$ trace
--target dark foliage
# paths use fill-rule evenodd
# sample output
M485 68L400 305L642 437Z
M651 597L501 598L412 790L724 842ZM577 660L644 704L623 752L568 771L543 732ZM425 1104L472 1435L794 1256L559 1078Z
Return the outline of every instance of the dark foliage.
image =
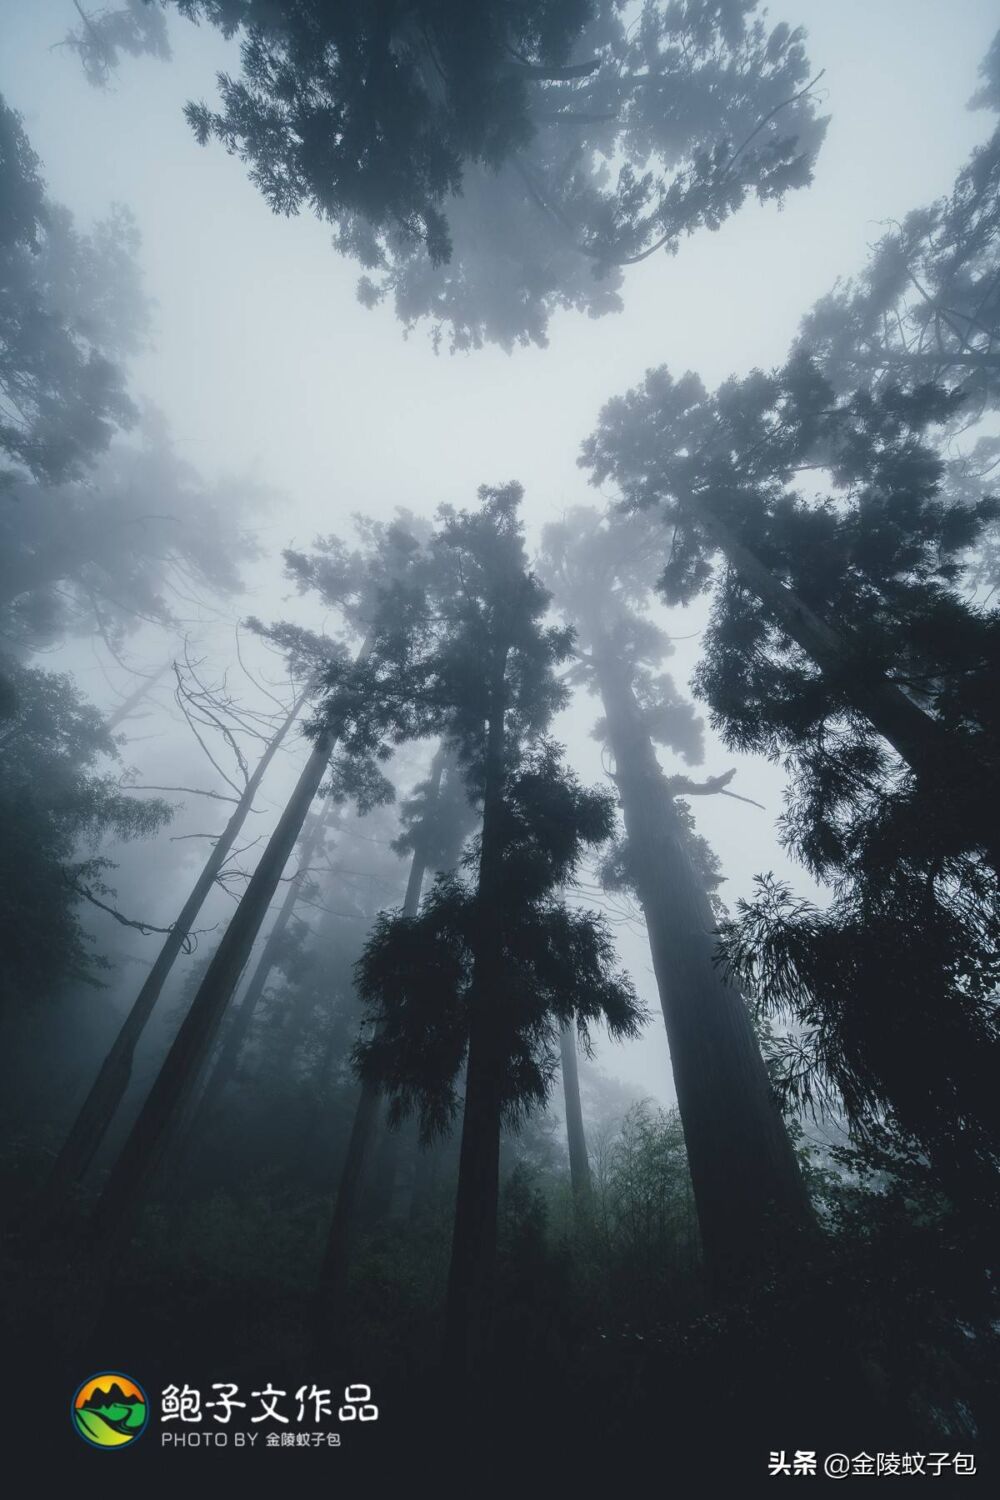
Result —
M103 839L127 840L152 836L171 816L167 803L124 795L113 768L119 752L97 709L84 702L68 677L35 669L7 659L1 663L5 698L0 713L0 820L5 831L0 846L0 880L5 894L0 910L0 985L7 1005L45 1000L68 978L93 982L106 961L91 949L81 906L88 894L111 904L116 895L107 883L112 861L97 851Z
M57 483L81 476L108 446L115 432L133 424L138 412L126 392L122 363L143 341L147 314L136 263L138 236L128 211L117 209L88 236L75 229L70 212L47 199L38 158L30 146L19 115L0 98L0 450L13 468L0 469L0 487L26 472L43 483Z
M125 4L114 9L107 8L91 13L80 6L82 25L67 36L64 44L78 55L88 81L96 87L107 87L119 65L121 53L135 57L149 55L168 61L171 56L165 19L156 5L147 0L125 0Z
M1000 918L995 890L974 866L952 866L932 879L902 863L881 880L860 877L840 884L838 898L825 911L792 894L786 885L765 877L753 902L738 901L736 920L723 930L727 963L766 1016L794 1024L790 1033L775 1040L770 1049L779 1088L791 1104L820 1112L843 1106L852 1127L862 1139L879 1129L887 1115L924 1148L948 1181L974 1166L981 1183L988 1183L1000 1159L1000 1126L995 1081L1000 1055L1000 1018L995 1001L1000 974Z
M334 226L336 246L365 268L358 295L369 306L391 296L406 328L426 317L438 342L446 329L453 349L545 341L549 316L560 306L598 315L620 308L621 267L677 245L698 228L716 229L751 196L767 202L808 184L825 125L812 113L803 32L781 23L769 31L752 0L687 0L681 5L645 0L635 25L621 0L416 1L333 7L318 0L170 0L182 14L241 37L241 76L219 75L220 109L190 102L186 115L200 143L215 137L248 165L252 180L275 212L293 215L305 206ZM162 35L140 27L132 4L72 34L92 78L103 82L119 48L165 53Z
M996 129L987 142L976 149L958 175L951 193L930 205L913 211L880 238L860 275L837 284L803 319L799 343L815 357L839 390L931 381L960 389L965 399L960 415L963 424L996 407L1000 393L1000 129ZM1000 32L979 70L984 82L970 106L1000 110L997 70Z
M687 602L711 580L714 543L699 518L706 503L731 534L695 681L723 738L736 748L783 759L790 776L782 838L815 874L834 883L834 903L826 912L794 899L785 887L767 882L728 934L728 958L766 1012L793 1019L798 1030L780 1048L779 1071L791 1093L807 1100L823 1078L841 1092L855 1128L871 1127L887 1110L931 1152L940 1171L979 1174L995 1159L1000 1134L989 1080L996 1065L997 893L992 825L985 811L997 761L998 616L962 591L969 550L998 509L990 497L959 504L942 490L943 464L933 444L935 428L961 408L961 396L932 385L882 384L839 395L812 358L800 353L776 374L755 373L708 396L693 375L674 382L664 369L649 373L642 388L609 405L584 453L597 481L613 475L628 507L655 506L674 532L661 587L670 602ZM918 770L898 759L872 723L867 693L879 682L899 688L935 731L948 730L953 750ZM777 582L798 613L835 626L838 648L824 659L805 651L790 619L770 607L753 568Z
M511 1124L547 1099L559 1058L559 1031L574 1018L585 1036L588 1023L604 1022L613 1037L637 1035L639 1014L631 985L616 968L613 944L604 923L593 913L569 910L550 893L571 877L583 846L605 842L613 826L613 806L608 796L583 790L559 764L555 747L546 744L506 781L502 832L503 1028L505 1067L502 1092L505 1117ZM358 985L375 1029L355 1052L362 1074L381 1084L390 1095L396 1119L418 1106L425 1139L450 1127L460 1102L457 1086L467 1050L478 907L475 884L452 877L439 877L416 918L380 917L358 968ZM476 848L467 860L472 869L479 862Z
M661 587L669 602L686 602L710 583L713 547L697 523L697 501L710 495L712 511L776 580L822 620L834 621L846 646L836 670L809 660L736 563L722 578L696 683L713 710L713 723L734 747L775 756L794 747L800 757L808 744L822 757L839 727L848 723L854 752L866 759L844 772L872 772L883 755L858 704L858 684L885 679L900 686L988 760L996 741L997 622L995 612L976 608L959 593L966 553L998 508L990 497L959 506L942 494L942 463L932 444L934 425L954 411L957 398L932 385L837 396L812 360L798 355L780 372L730 381L710 398L694 375L675 382L664 369L648 373L642 388L608 405L582 459L598 482L613 475L628 506L655 506L674 533ZM802 492L800 474L819 473L820 497ZM951 841L976 840L967 816L956 824Z

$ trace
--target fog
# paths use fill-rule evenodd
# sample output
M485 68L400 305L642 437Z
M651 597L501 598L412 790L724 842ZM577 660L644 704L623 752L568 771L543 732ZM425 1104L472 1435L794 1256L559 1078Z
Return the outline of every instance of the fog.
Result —
M824 73L819 97L831 123L814 185L780 206L750 204L716 233L694 235L674 258L657 256L627 271L624 312L594 320L557 312L548 347L437 355L420 326L405 338L388 307L367 311L355 298L357 267L333 251L328 228L305 213L290 219L273 216L237 162L216 145L196 150L181 106L213 95L215 74L238 66L238 48L210 28L168 18L173 62L129 58L104 92L87 86L77 59L60 44L75 17L63 0L9 1L3 13L0 87L23 116L53 198L66 204L85 226L121 202L136 216L144 281L154 303L151 345L134 363L134 389L166 415L177 452L208 478L250 475L276 496L250 523L262 549L244 597L228 606L233 623L250 612L268 620L297 611L281 573L280 549L307 546L317 533L345 532L355 511L387 519L401 506L429 516L439 504L468 505L479 485L516 478L525 486L529 535L573 505L601 503L576 465L579 448L607 397L634 384L651 365L696 370L707 384L781 362L805 310L838 280L856 273L887 224L945 192L971 148L988 135L988 117L963 110L996 20L991 4L964 0L958 9L930 0L800 0L795 14ZM775 841L783 787L782 769L727 751L709 731L704 768L711 775L737 765L735 788L766 811L713 797L696 803L697 826L721 857L726 904L751 893L754 875L772 869L809 891L814 885ZM665 1039L654 1023L639 1042L600 1052L602 1066L658 1100L673 1100ZM584 697L554 727L584 777L601 777L600 750L588 735L598 709ZM695 658L704 611L697 605L665 621L678 644L670 669L682 685ZM621 951L654 1014L658 1007L641 923L618 928ZM96 702L107 693L104 673L75 642L61 654ZM157 890L150 920L168 923L183 887ZM129 645L129 660L142 665L161 648L138 640ZM284 792L277 776L266 797L277 808ZM220 616L217 602L202 612L202 629Z
M409 1393L438 1366L500 1382L537 1358L569 1408L608 1401L623 1435L636 1410L731 1411L766 1351L788 1411L807 1423L822 1380L924 1445L972 1443L995 1384L997 947L996 666L1000 157L997 11L987 0L791 0L751 21L752 0L541 3L551 46L491 0L468 12L451 0L346 7L268 0L6 0L0 9L0 271L0 736L8 843L0 989L14 1326L50 1306L59 1357L109 1360L128 1326L150 1343L150 1371L178 1358L257 1381L317 1358ZM171 56L109 56L102 87L86 76L87 47L163 18ZM102 1255L120 1234L137 1250L120 1309L112 1311ZM89 1414L126 1440L122 1387ZM435 188L448 147L466 178L464 198ZM899 1271L870 1341L871 1292ZM454 244L436 260L441 205ZM357 290L374 270L394 296ZM817 1361L796 1388L796 1348ZM276 181L297 212L272 212Z

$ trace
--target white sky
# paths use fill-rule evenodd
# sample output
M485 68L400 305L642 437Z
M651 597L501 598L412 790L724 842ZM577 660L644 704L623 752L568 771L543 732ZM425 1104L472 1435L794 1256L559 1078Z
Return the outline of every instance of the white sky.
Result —
M87 223L118 200L133 210L142 234L145 281L156 302L155 348L135 363L133 386L165 409L179 452L205 474L252 473L285 496L260 526L269 562L238 611L280 616L285 593L278 554L286 544L307 545L314 533L345 530L354 510L388 517L398 504L429 514L438 503L471 504L478 484L517 478L527 487L526 516L531 533L573 503L601 503L574 462L604 400L636 383L651 364L698 371L707 384L783 358L803 312L840 277L859 268L882 223L946 192L967 154L991 130L993 116L964 108L999 18L991 0L791 0L771 8L770 17L804 25L830 125L812 189L792 194L783 208L748 206L721 228L686 241L676 259L658 256L627 272L624 313L597 321L560 313L550 327L550 348L435 356L421 330L405 341L389 307L367 312L354 299L358 268L333 253L328 229L311 218L274 218L240 166L218 146L197 149L181 111L187 98L213 98L215 70L235 67L234 52L215 32L169 17L173 63L127 59L109 92L88 88L74 55L53 46L78 19L70 0L0 0L0 89L22 116L53 196ZM743 763L734 788L767 804L766 814L719 797L694 803L698 824L723 859L727 899L748 894L755 872L793 871L772 838L783 782L776 767ZM640 1044L604 1057L605 1066L666 1101L673 1099L662 1027L655 1021ZM597 747L585 736L597 710L587 699L559 726L583 775L600 776ZM621 949L651 1007L656 1004L645 944L624 934ZM739 759L715 745L705 766L713 774ZM697 641L679 647L674 672L684 681ZM698 630L700 612L673 621L679 635ZM81 683L98 698L103 685L81 674Z

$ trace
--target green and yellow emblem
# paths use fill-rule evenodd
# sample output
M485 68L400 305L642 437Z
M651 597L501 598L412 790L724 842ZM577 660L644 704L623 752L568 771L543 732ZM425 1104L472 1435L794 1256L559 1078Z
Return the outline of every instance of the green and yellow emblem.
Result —
M92 1446L103 1448L120 1448L132 1444L146 1427L149 1413L148 1403L145 1393L137 1383L118 1372L105 1372L90 1378L79 1387L73 1399L72 1420L79 1435Z

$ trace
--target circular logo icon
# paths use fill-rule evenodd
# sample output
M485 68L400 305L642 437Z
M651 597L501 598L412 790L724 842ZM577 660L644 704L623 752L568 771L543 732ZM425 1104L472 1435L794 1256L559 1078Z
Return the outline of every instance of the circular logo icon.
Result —
M131 1445L144 1431L148 1421L149 1407L145 1392L135 1381L119 1372L103 1372L84 1381L75 1393L71 1412L74 1428L87 1443L98 1448L120 1448Z

